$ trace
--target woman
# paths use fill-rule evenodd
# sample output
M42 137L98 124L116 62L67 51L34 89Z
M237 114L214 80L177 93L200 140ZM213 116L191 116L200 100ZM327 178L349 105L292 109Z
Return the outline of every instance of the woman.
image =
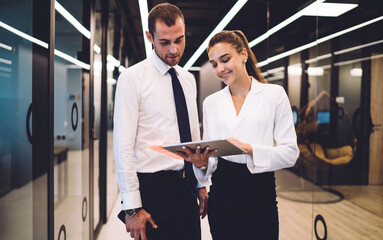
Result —
M227 87L207 97L203 104L204 139L220 139L227 138L247 152L247 154L205 159L207 150L199 157L187 150L186 160L193 162L196 176L201 181L208 181L212 173L212 185L210 189L208 207L208 217L212 235L214 240L229 239L256 239L267 240L278 239L279 230L274 171L280 169L290 167L294 165L299 154L290 103L283 88L277 85L267 83L263 77L259 68L255 57L248 45L248 41L241 31L223 31L213 36L210 41L207 51L213 71L217 78L225 83Z

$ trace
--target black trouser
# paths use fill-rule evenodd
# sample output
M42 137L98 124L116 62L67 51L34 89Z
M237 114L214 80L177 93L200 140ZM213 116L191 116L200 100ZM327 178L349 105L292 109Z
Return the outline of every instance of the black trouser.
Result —
M149 240L201 240L201 233L199 211L195 190L191 187L186 178L182 178L182 174L180 174L175 171L161 171L154 173L138 173L138 177L140 186L140 190L143 207L152 217L158 228L154 230L148 222L146 232Z
M257 174L251 174L245 164L239 164L227 161L221 158L218 160L218 169L213 173L212 184L209 195L208 212L208 217L210 226L210 230L214 240L250 239L269 240L274 240L278 239L279 231L278 214L276 198L274 172L270 172Z

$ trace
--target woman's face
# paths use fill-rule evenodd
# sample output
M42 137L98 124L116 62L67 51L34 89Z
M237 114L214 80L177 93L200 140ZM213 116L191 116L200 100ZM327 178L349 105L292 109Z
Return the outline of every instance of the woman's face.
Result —
M236 50L230 43L222 42L216 44L210 48L208 53L209 61L212 66L214 74L222 81L227 85L233 84L242 77L247 76L246 67L244 61L247 57L247 52L244 48L239 54Z

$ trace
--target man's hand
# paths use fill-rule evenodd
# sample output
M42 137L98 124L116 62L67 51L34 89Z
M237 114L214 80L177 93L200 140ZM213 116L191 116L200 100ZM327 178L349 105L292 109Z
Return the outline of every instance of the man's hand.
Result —
M142 209L132 217L130 217L127 215L125 216L126 230L129 234L130 231L130 236L136 240L140 240L140 234L142 240L147 240L146 233L146 223L149 222L152 224L153 228L157 229L157 226L151 217L152 216L148 213L143 209Z
M199 188L198 191L199 206L200 210L199 213L202 218L203 219L207 214L208 197L208 193L207 192L206 187L201 187L203 188Z
M176 154L180 156L187 161L192 163L193 164L198 168L199 168L208 164L208 161L209 157L213 155L217 150L217 149L210 150L209 146L208 148L207 146L203 153L201 153L201 147L199 146L197 146L195 152L196 153L191 152L189 148L185 147L183 147L184 152L177 152Z

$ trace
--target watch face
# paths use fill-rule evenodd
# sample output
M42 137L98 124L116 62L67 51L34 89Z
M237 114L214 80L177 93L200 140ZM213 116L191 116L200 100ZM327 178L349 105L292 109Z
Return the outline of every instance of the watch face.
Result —
M125 213L130 217L132 217L142 209L143 208L138 208L134 209L131 209L125 210Z
M126 214L130 217L134 216L136 212L134 209L129 209L131 210L126 210Z

